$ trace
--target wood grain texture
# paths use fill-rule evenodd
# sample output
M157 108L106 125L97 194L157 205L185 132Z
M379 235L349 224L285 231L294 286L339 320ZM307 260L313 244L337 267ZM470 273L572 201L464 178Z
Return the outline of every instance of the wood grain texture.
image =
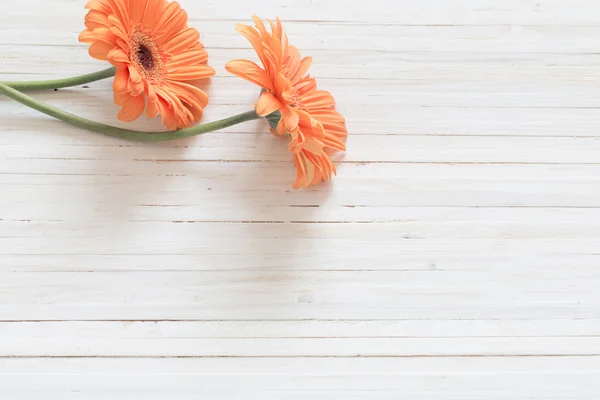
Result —
M230 59L255 57L244 38L234 32L235 22L248 22L252 14L282 18L294 45L315 58L313 72L322 88L333 92L349 126L348 153L335 156L339 174L333 182L303 191L290 190L295 174L285 143L269 134L265 122L255 121L190 140L158 144L128 143L77 130L1 98L0 112L0 398L121 399L313 399L598 400L600 396L600 75L599 63L600 5L596 0L370 0L368 4L337 0L181 1L208 50L217 74L206 88L210 96L206 122L250 109L256 100L257 88L225 73L223 66ZM103 69L77 40L85 12L83 0L24 0L4 5L0 18L0 79L13 80L60 77ZM109 81L34 96L79 115L119 126ZM141 119L135 123L138 129L160 129L160 122Z

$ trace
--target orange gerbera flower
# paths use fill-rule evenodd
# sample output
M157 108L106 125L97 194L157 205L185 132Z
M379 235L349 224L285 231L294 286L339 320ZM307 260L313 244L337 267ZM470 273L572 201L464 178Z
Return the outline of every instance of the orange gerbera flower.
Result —
M297 168L298 176L293 188L303 188L330 179L335 172L335 168L327 153L327 149L346 150L342 140L348 135L344 117L335 110L335 100L329 92L317 89L316 80L307 74L312 62L311 56L302 59L298 49L288 44L288 39L279 19L275 22L268 20L272 31L268 32L264 24L258 17L253 16L256 28L244 25L238 25L236 30L248 39L256 51L264 68L251 61L245 60L230 61L225 67L228 71L261 87L263 90L256 105L256 110L259 115L267 117L274 133L280 135L287 134L291 140L289 148L294 155L294 162Z
M79 41L90 44L89 53L94 58L108 61L117 68L113 85L115 104L122 107L118 115L119 120L127 122L137 119L145 110L148 118L154 118L161 114L164 125L169 129L184 128L199 120L208 101L208 95L189 82L210 77L215 74L215 70L207 65L208 55L199 40L199 32L187 25L187 15L177 2L169 2L165 0L90 0L85 7L90 10L85 18L86 30L81 33Z

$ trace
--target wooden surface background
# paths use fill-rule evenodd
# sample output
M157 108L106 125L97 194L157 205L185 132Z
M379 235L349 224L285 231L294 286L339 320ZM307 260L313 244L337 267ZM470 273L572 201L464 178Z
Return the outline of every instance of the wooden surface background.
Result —
M315 59L313 73L336 98L349 126L348 153L338 158L339 174L332 183L303 191L290 190L296 174L284 141L270 135L264 122L254 122L183 142L155 145L126 143L69 127L2 97L0 104L0 397L48 399L400 399L413 400L600 399L600 3L596 0L371 0L367 2L334 0L180 0L202 36L218 74L207 89L211 97L205 122L248 110L256 100L257 88L224 72L224 64L230 59L256 57L244 38L234 32L235 22L249 22L251 15L282 18L293 44ZM67 77L104 68L77 40L85 13L83 0L3 0L0 16L0 80ZM40 99L80 115L119 126L108 80L73 89L34 94ZM135 129L159 129L160 122L137 120Z

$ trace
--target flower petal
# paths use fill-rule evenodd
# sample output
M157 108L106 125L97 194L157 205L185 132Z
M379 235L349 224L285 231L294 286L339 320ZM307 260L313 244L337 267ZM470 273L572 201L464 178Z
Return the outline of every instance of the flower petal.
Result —
M303 105L309 109L330 108L335 107L335 100L329 92L321 90L313 91L306 94L301 97L301 101Z
M269 90L273 90L273 85L267 73L254 62L247 60L234 60L227 63L225 67L227 71L261 87Z
M78 41L84 43L92 43L96 40L95 37L95 36L91 30L87 29L83 31L82 32L79 36Z
M126 2L129 2L126 0L111 0L111 1L107 3L112 6L113 14L116 14L120 21L127 21L129 20L129 16L128 9Z
M93 10L97 10L107 14L111 11L110 10L102 0L89 0L84 7L86 9Z
M137 82L142 82L142 77L136 67L132 64L128 64L128 68L130 76L131 81L138 83Z
M256 111L259 116L266 116L276 111L281 107L281 103L277 99L271 92L265 91L260 96L256 106Z
M274 85L275 87L273 91L279 95L281 95L289 101L291 101L291 97L293 92L293 88L291 83L283 73L279 73L275 78Z
M161 17L162 11L164 4L164 0L147 0L146 7L142 17L141 24L146 27L152 27L156 25L157 20Z
M108 60L107 58L108 54L115 46L111 44L107 43L103 41L96 41L89 46L89 52L90 56L96 59L104 61Z
M124 122L130 122L135 120L141 116L144 110L144 99L142 95L138 96L133 96L123 105L121 111L117 114L118 119Z
M308 182L306 178L307 171L306 162L306 158L300 153L294 155L294 163L296 167L297 171L297 175L295 183L293 185L293 189L299 189L307 186Z
M108 16L106 13L95 10L90 10L85 17L84 23L87 29L92 30L103 27L106 28L110 26L109 19L108 21Z
M128 92L133 96L140 96L144 91L144 81L140 81L136 82L131 79L130 79L128 83Z
M108 61L112 64L117 67L121 67L130 62L129 57L121 48L117 47L114 47L107 55Z
M207 65L197 65L195 66L189 66L175 69L174 71L169 71L167 74L167 79L172 80L179 80L186 81L204 79L215 75L215 70L211 67Z
M118 68L116 71L113 83L113 91L118 94L126 93L128 85L129 79L129 73L128 68Z
M156 93L152 85L148 85L146 96L146 114L148 118L152 119L158 116L160 111L158 104L158 98Z
M208 55L206 51L202 49L193 49L191 50L184 51L177 54L173 55L168 61L166 65L167 70L176 70L176 69L191 65L206 64L208 59Z
M284 105L279 109L282 115L282 120L287 130L290 131L294 130L298 126L299 118L298 114L288 105Z
M188 28L176 34L170 39L165 43L163 44L162 48L169 53L176 54L198 42L200 38L199 32L194 28Z
M164 9L160 18L153 28L153 33L158 38L169 39L172 32L183 30L187 22L187 13L183 11L178 3L174 1L168 4Z
M293 84L295 84L303 78L308 72L312 64L312 57L306 57L301 61L297 70L295 74L292 78L291 80Z
M127 92L121 93L117 93L115 92L113 96L113 100L115 105L120 106L122 106L130 100L132 96Z
M208 103L208 95L204 91L197 87L190 84L184 82L180 82L172 81L170 85L180 89L190 94L201 107L205 107Z

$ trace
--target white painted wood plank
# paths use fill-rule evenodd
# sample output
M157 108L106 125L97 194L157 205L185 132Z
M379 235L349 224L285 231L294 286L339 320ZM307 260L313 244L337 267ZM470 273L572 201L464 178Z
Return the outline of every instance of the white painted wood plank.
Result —
M77 206L79 199L93 196L92 192L71 191L71 186L60 185L62 196L57 196L44 186L40 187L34 186L27 190L18 191L7 185L5 190L12 195L0 203L8 212L2 216L6 222L59 221L81 222L92 221L100 217L107 219L117 218L131 222L210 223L311 223L402 223L404 231L419 223L434 224L453 224L448 228L466 227L480 225L485 235L500 235L510 229L527 229L527 234L534 235L538 224L544 230L544 236L559 235L569 231L579 232L579 225L594 236L600 211L597 207L547 206L536 203L518 206L512 205L508 201L502 205L471 208L466 198L450 206L435 205L416 207L408 205L390 205L371 206L360 204L300 204L294 204L295 198L281 196L280 204L272 205L257 198L252 202L238 203L227 201L219 205L211 204L206 206L187 204L183 201L171 204L164 204L152 195L155 204L136 204L127 201L120 204L137 207L120 210L109 198L101 196L88 204L93 207L86 210ZM49 202L42 207L32 199L39 195L46 196ZM224 189L210 187L211 191L223 193ZM279 191L273 191L270 196L279 198ZM52 180L53 175L44 175L47 182ZM410 236L412 232L407 232L404 236Z
M441 24L494 25L537 25L541 24L562 25L568 24L583 25L595 25L600 15L595 0L576 0L569 2L568 6L561 0L506 0L501 3L491 0L473 0L441 2L434 0L374 0L366 6L359 4L350 6L342 0L287 0L252 2L242 2L233 7L225 7L217 0L206 1L199 3L192 0L182 0L181 4L191 15L194 19L234 20L247 19L254 13L274 18L277 14L286 19L314 22L326 21L378 23L411 25L418 24L437 25ZM11 10L11 14L17 18L28 18L27 10L34 8L41 13L59 20L72 21L85 15L82 9L84 2L59 0L48 1L42 0L26 0L20 9Z
M598 165L496 165L474 164L453 165L387 164L374 163L341 165L334 184L320 186L308 191L294 192L290 190L290 177L294 167L289 163L233 163L192 161L184 162L120 161L54 160L23 160L0 161L7 175L3 175L3 190L11 195L2 198L3 204L27 203L39 196L46 198L43 209L47 206L69 204L84 216L97 210L91 205L104 206L105 212L127 213L129 209L119 206L125 204L145 207L151 206L224 207L239 207L309 205L324 207L344 206L349 207L439 207L597 207L600 203L597 198ZM385 187L388 195L382 197L376 189ZM68 175L56 177L66 170ZM411 218L410 210L406 210L407 218ZM164 187L170 187L172 191L165 191Z
M30 338L26 339L3 339L0 343L0 357L177 357L403 357L490 356L542 356L587 355L600 356L600 337L558 338L538 338L529 338L357 338L346 339L336 338L318 339L306 338L268 338L252 339L206 338L172 339L168 338L154 339L105 339L99 338L86 340L78 338L63 340Z
M271 338L419 338L533 338L537 337L552 338L566 338L591 337L600 335L600 320L583 320L567 319L563 320L468 320L352 321L182 321L60 321L34 322L0 322L0 339L43 339L49 337L59 340L67 340L74 338L85 340L101 339L108 340L139 339L181 339L214 338L246 339Z
M255 305L238 305L245 302L245 298L236 296L234 292L229 299L234 304L229 306L209 305L202 307L190 301L180 304L164 304L126 305L122 303L109 305L99 304L24 304L17 307L13 305L0 306L0 321L102 320L258 320L403 320L426 319L449 320L495 319L600 319L600 313L597 304L590 301L583 302L569 294L552 302L508 303L501 301L483 303L478 299L469 302L456 300L452 303L442 301L420 305L411 303L399 304L395 301L385 304L380 302L370 305L348 302L340 304L322 303L312 305L301 302L306 298L300 294L292 299L290 294L286 304L269 302ZM258 290L267 291L268 287L262 286ZM276 292L272 297L278 297Z
M537 397L547 399L579 399L592 400L597 398L598 359L593 357L487 358L468 358L365 358L352 360L328 358L286 359L251 358L155 359L0 359L0 371L11 371L10 375L0 374L0 381L8 394L15 396L49 396L98 398L109 395L116 398L125 398L135 393L147 398L161 398L167 395L176 395L180 398L197 398L198 394L216 398L233 399L242 396L249 397L299 399L306 395L320 399L330 398L333 390L339 398L384 399L406 396L420 400L444 398L455 399L524 399Z
M419 400L444 398L453 399L500 399L508 397L515 399L528 399L532 398L594 400L598 394L597 386L593 383L599 374L590 372L564 372L557 374L533 374L516 381L511 374L496 376L491 374L472 376L442 376L436 375L402 377L381 375L377 376L309 376L305 377L289 376L248 377L216 376L198 378L194 375L181 376L165 375L161 376L59 377L54 376L34 378L17 376L13 378L0 380L5 385L7 394L13 396L36 396L44 395L74 398L74 393L95 399L107 396L122 399L131 397L131 393L147 398L156 399L175 394L178 398L196 398L201 395L219 399L234 399L249 395L261 398L301 399L309 395L313 398L322 399L331 398L332 388L341 388L335 390L337 398L350 399L390 399L406 396ZM236 383L235 388L231 384L233 379Z
M348 146L353 146L342 156L345 162L364 162L375 161L379 162L480 163L554 163L558 164L589 163L600 163L600 138L584 138L488 137L440 136L427 137L415 136L398 138L397 136L381 135L355 135L348 140ZM223 134L208 134L194 140L195 146L184 149L165 146L143 146L145 152L132 160L161 162L194 160L211 161L227 160L238 161L287 161L291 158L286 149L287 143L269 134L262 138L246 134L228 133L224 141ZM3 146L2 153L8 163L14 159L52 159L58 153L65 159L102 160L130 160L134 157L132 148L117 147L125 142L117 139L102 140L101 143L107 144L102 150L101 155L97 156L98 146L49 145L32 148L26 145L11 145ZM535 152L540 148L544 148L545 152Z
M593 37L598 34L599 28L595 26L491 26L402 26L391 24L367 25L344 24L325 22L286 22L286 30L292 43L303 51L334 49L338 51L370 53L368 52L430 52L434 51L499 54L508 53L537 53L570 54L596 53ZM48 22L27 29L23 35L18 21L4 19L2 46L26 44L53 46L65 46L82 49L84 53L86 45L78 42L76 32L83 29L83 17L74 17L67 28ZM247 40L235 31L235 23L253 25L249 15L240 20L211 22L200 20L191 24L203 34L202 40L209 52L213 49L247 49L248 56L252 54ZM47 33L40 40L41 32ZM81 14L81 9L75 10Z
M0 359L0 374L5 376L8 371L23 376L56 376L60 374L86 376L102 375L106 376L123 374L153 376L173 374L195 376L234 375L257 376L266 375L317 376L330 375L333 371L339 375L362 376L382 374L390 376L447 375L468 375L472 377L496 373L507 376L522 373L530 375L541 374L553 374L564 372L571 368L570 372L585 371L594 372L598 370L598 358L576 356L554 357L542 356L538 357L441 357L437 358L419 357L383 357L346 359L333 357L323 358L263 358L257 357L221 358L217 357L167 358L148 358L141 362L137 358L50 358L30 359L26 358Z
M335 94L350 131L347 155L337 156L339 172L333 183L298 192L289 189L295 174L284 142L267 134L264 123L254 122L192 140L159 145L129 144L76 130L1 98L0 102L0 398L186 398L367 399L600 399L600 297L598 293L600 176L597 26L600 8L594 0L509 0L501 1L374 0L362 6L338 0L290 0L230 3L181 0L202 36L218 74L207 88L211 98L205 121L248 110L256 100L256 88L224 72L223 65L232 58L255 58L246 41L232 30L236 22L249 23L251 14L282 17L294 44L313 58L319 85ZM77 40L85 11L80 0L24 0L0 14L0 80L67 76L103 68ZM118 125L108 80L69 90L34 94L36 98L106 123ZM158 130L161 122L141 119L135 128Z
M520 270L531 268L544 272L544 268L575 270L588 270L590 264L600 260L600 255L596 252L585 252L574 254L563 248L549 248L538 250L510 247L514 242L495 242L494 252L486 248L474 249L466 255L458 249L444 248L406 254L402 253L403 247L396 253L340 257L335 254L319 254L319 262L315 263L312 254L213 254L191 255L163 255L159 254L123 255L74 255L70 254L18 255L11 255L4 268L8 271L67 272L123 271L276 271L284 272L297 271L412 271L435 270L480 270L485 267L489 271L504 270Z

